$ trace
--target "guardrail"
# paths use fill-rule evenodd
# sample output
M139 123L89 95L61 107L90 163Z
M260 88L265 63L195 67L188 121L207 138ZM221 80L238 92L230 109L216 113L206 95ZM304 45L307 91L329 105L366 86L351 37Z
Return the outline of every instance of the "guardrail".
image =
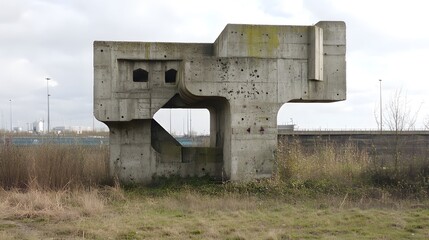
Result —
M403 131L390 131L368 130L315 130L293 130L295 131L285 130L279 129L278 132L279 135L429 135L429 131L427 130L423 130Z
M44 144L48 144L71 145L77 145L94 146L109 145L109 137L104 137L95 136L93 137L89 136L81 137L69 137L61 136L57 137L47 136L38 136L20 137L22 136L14 137L9 137L3 136L5 137L0 138L0 144L8 144L20 146L24 146Z

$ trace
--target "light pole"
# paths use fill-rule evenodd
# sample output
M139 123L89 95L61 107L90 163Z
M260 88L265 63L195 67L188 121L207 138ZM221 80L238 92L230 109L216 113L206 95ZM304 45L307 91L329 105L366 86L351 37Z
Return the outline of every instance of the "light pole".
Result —
M50 111L49 96L50 98L49 89L49 82L50 78L46 78L47 82L47 133L49 133L50 129Z
M383 80L379 79L380 87L380 133L382 133L383 120L382 113L382 84L381 86L382 81Z
M171 107L169 110L169 127L170 135L172 133L171 124L171 113L172 115L171 111Z
M12 121L13 120L12 115L12 101L13 100L9 99L10 107L10 132L14 131L13 130L13 126Z

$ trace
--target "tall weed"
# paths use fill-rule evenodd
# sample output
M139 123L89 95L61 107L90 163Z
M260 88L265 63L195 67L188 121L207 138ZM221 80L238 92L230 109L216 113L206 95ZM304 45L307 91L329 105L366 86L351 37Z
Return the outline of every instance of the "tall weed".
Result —
M27 147L11 146L0 146L0 186L6 189L17 188L36 187L46 189L57 189L72 188L86 186L92 186L103 183L107 178L106 163L108 159L108 152L107 147L88 147L75 145L69 146L47 144Z
M317 181L326 180L339 182L351 185L360 181L361 173L366 170L369 165L370 159L368 154L364 151L359 150L354 144L348 143L338 146L330 142L322 142L316 143L312 149L304 148L298 140L288 141L284 140L279 142L276 161L277 167L275 174L276 179L282 181L309 181L307 180Z
M390 162L382 159L383 155L375 153L370 156L366 149L361 149L355 144L351 142L346 142L342 144L326 141L314 141L313 146L304 146L301 142L296 139L290 140L282 139L279 143L276 159L276 168L273 179L277 183L287 184L293 187L309 188L320 191L338 192L351 191L358 189L366 191L365 189L383 189L388 191L393 195L401 197L420 196L426 196L429 192L429 159L425 156L409 159L404 157L397 162Z

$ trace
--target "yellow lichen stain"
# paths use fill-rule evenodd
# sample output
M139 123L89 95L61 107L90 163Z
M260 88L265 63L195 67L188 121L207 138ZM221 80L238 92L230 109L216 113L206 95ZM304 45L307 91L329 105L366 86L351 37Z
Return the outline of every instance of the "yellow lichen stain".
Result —
M253 57L275 57L277 51L279 46L279 38L278 34L280 29L279 30L279 26L262 26L245 25L243 28L243 33L246 38L247 50L248 56Z
M144 43L145 58L146 59L150 59L150 43Z

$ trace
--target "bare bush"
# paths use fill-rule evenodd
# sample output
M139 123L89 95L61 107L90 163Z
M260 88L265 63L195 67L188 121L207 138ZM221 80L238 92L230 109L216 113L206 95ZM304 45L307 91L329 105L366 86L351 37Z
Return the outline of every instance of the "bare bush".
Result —
M418 114L419 110L413 111L409 102L407 98L407 95L402 93L402 89L400 89L395 91L395 92L391 97L385 108L384 121L383 121L389 130L397 132L410 130L414 129Z

